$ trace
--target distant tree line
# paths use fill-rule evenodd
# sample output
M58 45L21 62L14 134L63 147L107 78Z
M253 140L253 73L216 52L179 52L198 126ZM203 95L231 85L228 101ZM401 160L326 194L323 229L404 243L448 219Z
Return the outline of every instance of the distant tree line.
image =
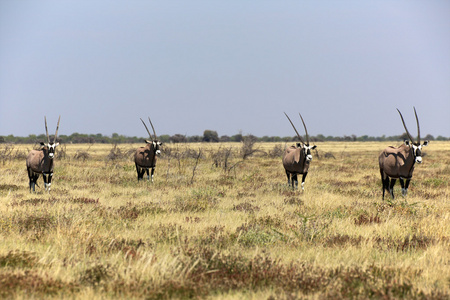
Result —
M297 136L287 136L283 137L275 136L269 136L257 137L250 134L244 136L240 133L230 136L225 135L219 136L216 130L205 130L202 136L196 135L192 136L188 136L180 134L171 135L160 135L159 138L163 143L173 143L214 142L242 142L244 138L251 138L256 141L261 142L293 142L298 140ZM86 134L74 133L70 135L62 135L58 136L58 141L66 143L100 143L111 144L134 143L141 143L147 138L141 137L132 137L121 135L114 133L110 136L99 134ZM309 137L312 142L335 141L401 141L408 138L406 133L401 135L375 137L366 135L360 136L353 135L347 136L325 136L321 134ZM6 136L0 136L0 143L5 143L28 144L38 143L47 139L46 135L42 134L40 135L30 135L26 137L22 137L10 135ZM435 137L429 134L421 139L428 140L448 141L450 138L441 136Z

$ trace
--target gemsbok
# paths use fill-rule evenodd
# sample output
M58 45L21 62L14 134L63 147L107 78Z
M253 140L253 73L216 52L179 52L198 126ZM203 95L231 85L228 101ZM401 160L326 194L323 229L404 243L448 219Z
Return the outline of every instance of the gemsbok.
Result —
M300 113L299 114L303 124L305 130L306 136L306 143L299 134L291 120L286 113L285 114L295 131L300 141L300 142L285 149L285 153L282 160L286 173L288 180L288 186L292 184L292 188L298 188L298 182L297 175L302 174L302 180L301 187L303 191L304 189L305 179L308 173L309 166L312 159L311 150L315 149L317 145L311 146L310 145L309 137L305 123Z
M46 117L44 117L45 123L45 127L47 138L47 143L40 142L41 148L38 150L31 150L27 157L26 162L27 169L29 180L29 187L31 193L31 188L35 193L35 186L40 174L44 175L43 176L44 184L46 191L50 192L51 183L53 174L54 164L54 157L55 149L59 144L57 141L57 137L60 120L60 115L59 117L56 130L53 142L50 141L49 133L48 133Z
M155 130L151 121L150 118L148 118L154 134L153 138L148 128L145 123L141 118L141 120L145 127L149 135L150 140L145 140L146 144L146 147L141 147L136 150L135 157L135 161L136 169L138 177L138 181L143 179L144 173L148 174L147 175L147 180L150 180L149 169L151 169L151 180L153 183L154 172L156 165L156 156L159 156L161 152L160 148L163 142L158 141Z
M397 109L400 115L404 127L409 140L405 140L401 146L397 147L390 146L383 150L379 156L379 164L383 188L382 199L384 199L385 194L385 190L388 190L393 200L394 198L394 189L393 189L397 179L400 179L400 182L402 190L402 195L406 197L409 184L413 174L415 163L422 164L422 147L428 145L428 140L425 140L421 145L420 136L420 127L415 107L414 110L416 120L418 133L417 142L414 141L406 126L401 112Z

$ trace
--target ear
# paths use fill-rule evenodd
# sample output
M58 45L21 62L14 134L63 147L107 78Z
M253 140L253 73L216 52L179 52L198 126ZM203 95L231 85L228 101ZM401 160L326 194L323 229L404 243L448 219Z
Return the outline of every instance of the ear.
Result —
M152 141L146 140L143 141L148 144L152 143Z
M316 149L317 146L315 144L314 146L310 148L312 150Z
M42 149L46 146L45 143L41 142L40 141L40 146L41 148L39 149Z
M55 147L59 146L59 142L55 144Z
M164 144L162 142L158 142L158 143L160 146Z
M301 143L296 143L297 148L300 148L301 147Z
M423 144L423 146L428 146L429 141L427 140L425 140Z
M409 140L404 140L405 145L410 146L411 144Z

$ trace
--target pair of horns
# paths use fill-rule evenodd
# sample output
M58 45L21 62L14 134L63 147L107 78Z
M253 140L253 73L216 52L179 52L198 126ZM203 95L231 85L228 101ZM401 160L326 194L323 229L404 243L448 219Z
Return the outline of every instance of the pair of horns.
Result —
M284 111L284 113L290 122L296 133L300 141L304 144L309 145L309 137L305 123L300 113L299 114L300 117L302 121L305 131L306 135L307 143L305 143L301 136L296 129L293 123L287 114Z
M45 126L47 138L49 145L50 143L50 139L47 126L46 115L44 118L45 122ZM56 143L57 135L59 127L60 119L60 115L59 117L56 130L54 139L54 143Z
M154 134L154 140L157 140L157 136L153 125L149 117L148 118ZM153 138L148 128L145 123L142 119L141 117L140 119L144 125L148 133L150 138L153 139Z
M414 143L414 139L413 138L409 132L405 124L405 122L401 113L399 110L399 109L396 110L399 112L403 125L410 140L410 141ZM417 126L418 135L418 139L417 143L421 144L420 143L420 129L419 122L415 107L414 108L413 106L415 115Z

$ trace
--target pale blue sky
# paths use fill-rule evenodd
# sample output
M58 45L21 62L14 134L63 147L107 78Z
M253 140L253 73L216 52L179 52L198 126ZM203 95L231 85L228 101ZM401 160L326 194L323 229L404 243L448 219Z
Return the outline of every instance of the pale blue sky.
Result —
M173 134L202 135L204 129L216 130L221 135L233 135L242 130L243 134L287 136L295 134L282 111L288 112L302 134L303 130L297 112L303 115L311 135L395 135L404 132L396 107L401 110L412 134L417 135L413 107L418 110L422 135L428 134L450 136L450 1L159 1L30 1L0 0L0 135L14 134L20 136L44 133L43 117L47 116L50 132L54 132L58 116L61 115L60 134L83 133L122 134L132 136L147 136L139 118L151 117L158 134Z

